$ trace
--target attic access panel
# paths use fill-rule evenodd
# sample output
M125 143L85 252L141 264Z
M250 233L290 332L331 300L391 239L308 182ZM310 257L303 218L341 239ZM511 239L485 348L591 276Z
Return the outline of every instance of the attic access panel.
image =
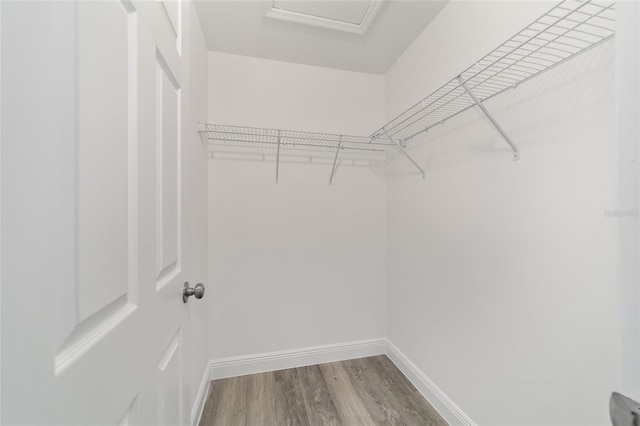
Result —
M347 0L343 1L289 0L273 0L263 3L264 15L269 18L278 19L308 25L357 34L364 35L375 18L382 4L382 0Z

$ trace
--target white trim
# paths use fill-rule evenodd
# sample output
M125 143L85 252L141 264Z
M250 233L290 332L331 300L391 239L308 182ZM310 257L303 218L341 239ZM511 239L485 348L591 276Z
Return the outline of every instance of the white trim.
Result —
M364 35L373 21L379 10L382 4L383 0L372 0L360 23L358 24L297 12L285 9L278 8L273 6L273 2L264 2L262 3L268 5L264 13L265 17L273 18L303 24L315 26L335 30Z
M379 355L386 355L451 426L478 426L475 422L466 414L437 386L397 347L387 339L381 338L343 343L244 356L231 357L211 360L205 373L192 412L192 422L194 426L199 422L206 397L209 381L219 379L266 372L311 365Z
M203 375L200 385L197 392L191 411L191 415L190 419L193 426L197 426L199 424L203 411L204 406L208 393L211 381L210 367L208 363L204 368Z
M386 339L386 345L387 349L386 354L389 358L418 390L441 415L451 425L477 426L475 422L467 415L439 388L399 349L392 343Z
M3 133L1 131L2 123L2 98L1 94L2 90L2 84L1 71L0 72L0 135ZM2 364L1 360L2 356L2 346L1 331L0 333L0 383L2 383ZM1 160L2 144L2 140L0 136L0 175L1 177L1 166L2 162ZM2 318L1 309L2 304L1 301L2 286L0 281L0 318ZM1 389L0 391L0 420L2 417L2 401ZM0 222L1 224L2 210L2 198L0 193ZM1 24L2 7L1 1L0 4L0 22ZM1 25L0 26L0 46L2 45L1 41L2 37ZM0 51L0 71L1 70L2 56ZM0 260L1 258L2 245L0 242ZM0 277L2 266L0 262ZM0 235L0 241L2 241L1 234ZM0 189L1 187L1 178L0 180Z
M210 376L211 380L279 370L345 360L386 354L386 339L370 339L345 343L320 346L245 356L229 357L210 361Z

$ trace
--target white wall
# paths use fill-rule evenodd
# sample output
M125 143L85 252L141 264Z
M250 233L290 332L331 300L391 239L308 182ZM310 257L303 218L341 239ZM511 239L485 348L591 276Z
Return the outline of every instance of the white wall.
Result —
M370 134L384 119L384 77L380 75L345 71L214 52L209 52L210 91L209 117L214 122L224 124L279 128L297 130L362 135Z
M249 161L242 157L217 158L209 161L210 266L211 352L213 359L384 337L385 239L385 185L383 176L368 167L341 165L332 186L327 185L332 163L301 164L291 157L280 163L280 184L274 184L275 166L272 157L265 161ZM384 120L384 77L210 52L209 61L209 123L215 123L351 134L369 134Z
M194 5L189 3L189 42L185 43L189 56L189 98L190 142L189 151L190 157L189 184L190 212L190 278L192 286L201 281L209 291L212 287L208 279L208 188L207 171L208 165L206 145L202 141L198 133L198 122L205 122L207 118L208 52L204 37ZM192 408L191 419L192 425L198 413L199 393L204 374L208 377L209 347L209 302L205 299L197 301L192 297L189 308L190 356L187 361L190 377L190 387ZM205 298L209 298L211 294L205 291Z
M619 150L618 183L619 199L619 208L637 212L640 185L638 172L640 128L640 5L636 2L620 2L616 5L617 9L616 54L617 136ZM640 318L639 231L637 216L634 220L628 219L619 222L620 252L620 311L621 355L621 392L636 400L640 400Z
M512 162L510 149L476 108L464 113L411 143L410 152L426 170L426 181L419 179L401 158L390 165L387 187L388 337L477 424L608 424L608 397L619 386L618 295L618 220L605 217L604 209L617 209L613 41L608 43L486 103L488 108L520 148L521 160ZM451 2L387 73L387 119L451 78L549 8L549 3Z

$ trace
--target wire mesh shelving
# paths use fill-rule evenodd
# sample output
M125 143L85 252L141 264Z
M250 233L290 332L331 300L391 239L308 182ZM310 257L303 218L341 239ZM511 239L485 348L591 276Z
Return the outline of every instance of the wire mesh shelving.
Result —
M514 160L520 158L517 146L484 106L484 102L612 38L615 33L615 1L596 1L564 0L512 37L436 90L401 113L369 136L354 136L214 124L206 124L200 132L207 139L210 146L218 144L240 144L275 148L277 158L276 181L278 177L280 150L315 150L336 152L329 182L333 182L339 153L347 151L378 155L391 149L398 150L411 161L424 178L424 172L405 150L408 141L420 134L475 106L479 107L513 150Z

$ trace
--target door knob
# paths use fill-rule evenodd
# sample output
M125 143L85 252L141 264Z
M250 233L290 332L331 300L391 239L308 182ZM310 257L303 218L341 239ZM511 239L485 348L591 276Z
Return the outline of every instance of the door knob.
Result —
M196 284L193 288L189 287L189 283L185 281L183 292L183 303L187 303L189 297L194 295L196 299L200 299L204 296L205 288L203 284L201 283Z

